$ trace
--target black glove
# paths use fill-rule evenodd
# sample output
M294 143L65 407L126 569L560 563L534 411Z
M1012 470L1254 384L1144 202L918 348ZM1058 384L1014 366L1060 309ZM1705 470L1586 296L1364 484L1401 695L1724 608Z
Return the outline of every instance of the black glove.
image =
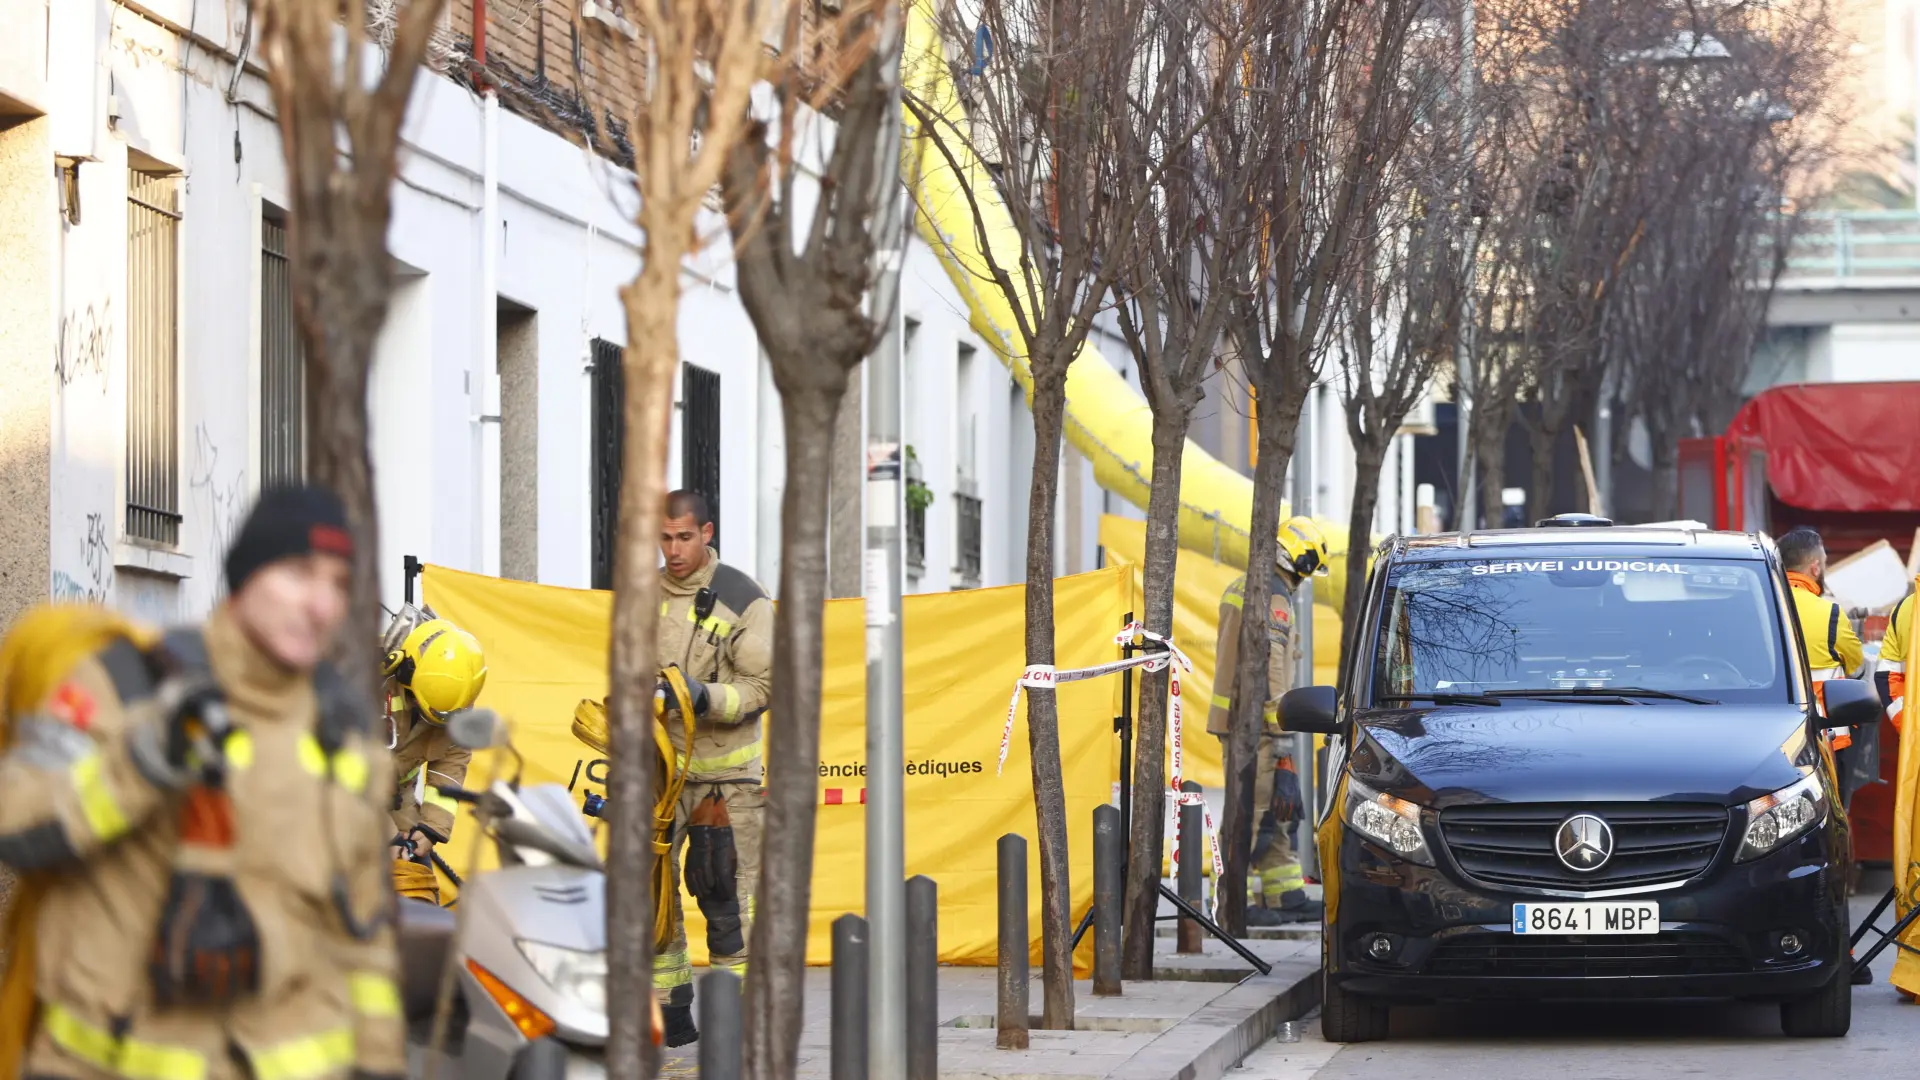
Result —
M696 717L704 717L710 705L710 693L705 683L683 675ZM670 709L677 706L677 699L669 683L663 678L659 684L659 692L664 695L665 701Z
M736 900L737 855L732 834L730 816L724 799L716 789L698 802L689 817L683 874L689 894L699 901L723 903Z
M1303 798L1298 776L1289 763L1276 767L1273 779L1273 787L1270 809L1276 820L1280 822L1290 822L1300 820L1304 815Z

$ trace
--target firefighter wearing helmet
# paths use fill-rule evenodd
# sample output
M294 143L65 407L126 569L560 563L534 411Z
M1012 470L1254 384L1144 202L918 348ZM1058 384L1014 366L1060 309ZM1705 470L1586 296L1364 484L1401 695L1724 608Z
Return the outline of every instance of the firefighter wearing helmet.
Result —
M1329 547L1323 531L1309 518L1296 516L1285 521L1279 530L1268 618L1267 690L1263 707L1263 727L1257 750L1253 820L1260 824L1252 849L1248 924L1260 925L1319 920L1322 906L1306 897L1304 876L1290 834L1295 823L1305 818L1300 787L1291 756L1281 750L1278 699L1294 686L1301 653L1294 626L1295 617L1311 618L1311 612L1296 612L1294 598L1301 579L1328 573ZM1215 690L1209 708L1208 730L1227 742L1233 708L1232 679L1237 663L1246 578L1242 575L1229 586L1220 603Z
M456 804L437 790L441 785L463 786L472 751L455 744L445 727L448 716L473 706L484 685L487 671L483 648L472 635L430 611L407 605L394 618L383 640L389 744L394 757L396 782L391 815L399 837L395 871L396 886L403 895L438 902L437 887L429 866L433 848L448 841L454 824Z

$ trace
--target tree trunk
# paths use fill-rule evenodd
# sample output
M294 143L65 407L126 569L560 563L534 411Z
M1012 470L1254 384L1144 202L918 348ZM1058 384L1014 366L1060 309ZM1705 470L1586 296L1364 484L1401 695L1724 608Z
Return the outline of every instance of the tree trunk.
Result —
M1504 526L1505 509L1502 499L1502 492L1505 485L1505 444L1506 424L1488 425L1496 430L1482 433L1477 441L1476 460L1478 470L1481 507L1480 528L1496 529Z
M1043 1027L1050 1030L1072 1030L1075 1013L1072 962L1072 927L1066 808L1055 691L1035 688L1027 694L1029 739L1041 876L1043 957ZM1053 666L1055 659L1053 583L1055 514L1063 425L1067 363L1035 356L1033 364L1034 459L1030 492L1025 604L1026 664Z
M1367 586L1367 562L1370 546L1371 527L1379 497L1380 475L1386 448L1370 438L1355 443L1355 473L1350 515L1345 590L1342 607L1342 636L1339 671L1345 672L1356 643Z
M864 409L863 379L849 378L833 419L829 490L828 595L836 599L862 595L861 567L865 533L862 499L866 481L863 429Z
M1531 453L1528 504L1528 523L1551 516L1553 499L1555 494L1555 457L1558 429L1549 430L1544 423L1539 428L1530 428L1528 433Z
M330 490L342 500L355 541L348 626L374 627L384 624L380 593L378 521L369 444L368 389L376 329L384 322L389 298L388 281L376 270L373 281L342 285L313 265L302 281L305 341L320 347L309 355L305 371L310 481ZM380 677L376 639L367 634L343 634L335 646L332 657L349 684L373 691ZM340 238L304 235L296 242L317 244L325 256L316 251L316 263L339 257L346 265L387 265L383 246L373 262L358 262L333 247Z
M1262 707L1267 693L1269 634L1265 619L1242 617L1236 671L1227 674L1232 691L1231 729L1226 750L1225 803L1222 826L1224 853L1220 900L1223 926L1234 934L1244 934L1248 871L1256 814L1253 797L1258 742L1264 724ZM1259 450L1250 515L1249 553L1242 612L1268 611L1284 483L1307 390L1304 377L1297 388L1290 383L1297 380L1275 379L1274 408L1260 410L1256 420Z
M753 1080L790 1080L795 1074L801 1030L816 815L823 667L823 622L828 580L828 503L832 466L830 438L788 438L786 446L786 484L782 504L781 594L775 611L773 685L780 689L778 718L765 726L766 797L761 869L756 891L745 1008L746 1072ZM803 388L781 386L783 423L790 432L831 432L844 386L809 385ZM818 383L846 382L845 370L810 364Z
M1131 822L1124 915L1123 976L1138 980L1151 980L1164 838L1168 815L1167 791L1168 694L1170 671L1143 673L1138 683L1137 718L1131 797ZM1142 572L1145 628L1164 637L1171 637L1177 560L1182 455L1192 410L1176 402L1153 412L1152 443L1154 452ZM1190 737L1189 719L1183 721L1182 739Z
M607 927L609 1002L645 1002L650 993L654 945L653 868L653 694L658 681L658 540L664 516L665 479L672 406L672 381L678 362L675 322L683 251L661 241L670 232L655 233L639 277L622 290L629 344L623 355L624 382L622 467L610 647L610 745L607 791L610 808ZM659 1052L648 1037L649 1017L637 1006L610 1010L609 1063L639 1061L638 1076L653 1077L659 1068Z

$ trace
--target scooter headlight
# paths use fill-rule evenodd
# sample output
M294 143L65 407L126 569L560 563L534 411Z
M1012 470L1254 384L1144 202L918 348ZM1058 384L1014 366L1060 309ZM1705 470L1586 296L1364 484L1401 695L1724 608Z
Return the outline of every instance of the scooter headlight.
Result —
M556 990L596 1013L606 1014L606 987L607 965L604 951L581 951L517 938L516 945L536 973Z
M1741 848L1736 861L1746 861L1772 852L1811 828L1825 817L1828 802L1818 774L1814 773L1787 787L1749 802L1746 807L1747 824Z
M1344 818L1354 830L1407 860L1429 866L1435 865L1420 823L1420 807L1412 802L1375 791L1349 776L1347 783Z

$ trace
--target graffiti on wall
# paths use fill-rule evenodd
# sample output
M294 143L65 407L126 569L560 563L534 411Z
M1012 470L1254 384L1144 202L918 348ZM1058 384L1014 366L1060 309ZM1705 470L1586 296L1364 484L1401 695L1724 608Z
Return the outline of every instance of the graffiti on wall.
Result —
M112 342L112 322L111 299L107 298L66 314L61 320L54 367L57 384L62 390L83 379L97 379L102 395L107 391L107 364Z
M110 529L104 513L88 513L81 536L79 563L71 570L55 569L52 574L51 593L54 599L105 603L114 587L115 564Z
M203 554L210 566L219 567L222 563L247 499L247 477L245 467L221 469L221 451L206 423L196 424L194 460L189 476L189 484L196 507L206 515L206 550Z

